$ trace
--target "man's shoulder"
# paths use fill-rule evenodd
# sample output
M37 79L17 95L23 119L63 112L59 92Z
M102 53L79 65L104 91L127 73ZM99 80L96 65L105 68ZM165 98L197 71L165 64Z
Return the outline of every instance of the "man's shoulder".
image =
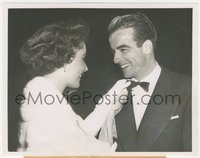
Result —
M161 67L161 74L159 80L160 84L158 85L160 85L167 88L168 89L173 89L173 91L184 91L191 92L192 82L192 78L190 76L171 71L163 67Z
M162 75L167 78L169 78L174 81L179 82L191 82L192 80L191 76L184 74L178 73L170 70L162 66L161 69L161 75Z

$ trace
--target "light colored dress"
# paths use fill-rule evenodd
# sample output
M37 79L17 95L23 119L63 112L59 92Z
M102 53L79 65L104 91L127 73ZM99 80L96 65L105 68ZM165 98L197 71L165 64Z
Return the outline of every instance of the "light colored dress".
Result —
M74 112L70 105L64 97L56 88L56 87L43 77L36 77L29 82L24 89L24 94L26 99L22 105L21 104L20 110L23 121L20 125L19 140L21 145L18 151L22 151L25 149L26 152L40 153L57 154L89 154L106 152L111 152L114 150L109 143L103 142L96 139L95 136L105 122L109 113L111 112L111 105L97 105L92 113L84 120Z

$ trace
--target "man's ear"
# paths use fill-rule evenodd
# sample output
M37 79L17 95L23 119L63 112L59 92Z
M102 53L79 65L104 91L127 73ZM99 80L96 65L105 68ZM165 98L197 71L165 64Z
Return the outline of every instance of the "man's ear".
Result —
M152 53L153 51L153 45L151 41L152 40L147 40L143 43L142 47L143 53L146 55L148 55Z

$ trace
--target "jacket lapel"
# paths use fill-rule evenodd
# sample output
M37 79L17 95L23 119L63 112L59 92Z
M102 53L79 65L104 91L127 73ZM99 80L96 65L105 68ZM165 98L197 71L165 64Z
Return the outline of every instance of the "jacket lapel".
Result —
M165 97L168 94L170 94L170 78L168 74L162 69L162 71L151 98L148 106L144 115L137 133L137 150L140 151L148 151L151 146L155 141L167 124L174 111L175 111L176 105L171 103L172 102L166 102Z
M122 145L123 143L123 149L126 151L132 151L136 149L136 134L137 134L135 122L133 107L131 102L131 98L129 98L129 100L127 104L123 105L123 107L119 114L117 115L116 116L116 122L117 130L118 140L119 140Z

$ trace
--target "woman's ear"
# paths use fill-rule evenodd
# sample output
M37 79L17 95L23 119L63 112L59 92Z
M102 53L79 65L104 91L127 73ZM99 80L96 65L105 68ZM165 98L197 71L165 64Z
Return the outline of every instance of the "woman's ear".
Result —
M69 60L69 62L64 64L63 67L65 73L66 71L67 66L71 65L70 64L74 59L74 57L71 57Z
M153 45L151 41L152 40L147 40L143 43L142 47L143 53L146 55L148 55L152 53L153 51Z

